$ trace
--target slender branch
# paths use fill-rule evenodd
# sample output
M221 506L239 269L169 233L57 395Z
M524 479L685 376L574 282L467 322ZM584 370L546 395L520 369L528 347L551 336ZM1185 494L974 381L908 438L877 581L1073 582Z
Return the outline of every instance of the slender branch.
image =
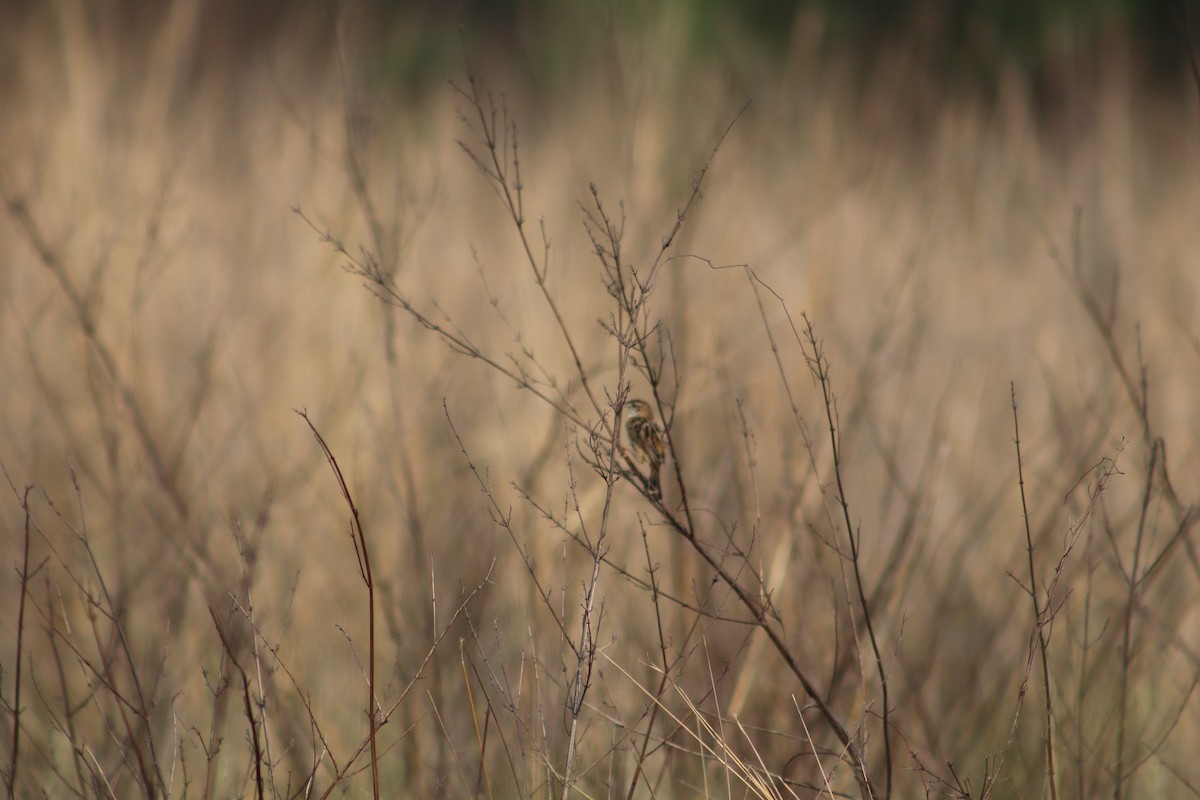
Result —
M876 664L882 697L882 726L885 760L885 798L891 798L893 770L888 680L861 569L861 532L856 536L842 474L842 456L839 431L835 416L836 401L833 396L828 361L816 336L814 325L806 314L801 314L805 324L805 336L810 352L804 356L821 389L829 432L837 491L837 500L841 510L851 549L851 564L854 576L858 602L861 609Z
M1043 679L1044 701L1044 733L1048 781L1052 800L1057 800L1057 775L1055 760L1053 702L1047 651L1048 647L1046 630L1049 623L1049 609L1043 609L1040 604L1034 556L1035 548L1032 535L1024 479L1019 429L1019 420L1014 381L1009 383L1014 426L1014 444L1016 452L1019 488L1026 541L1026 550L1028 559L1029 581L1028 591L1034 611L1034 621Z
M13 726L10 765L7 776L7 792L10 799L15 797L15 790L17 783L20 743L20 732L22 668L24 649L24 625L26 602L28 592L30 539L31 531L31 515L28 503L28 496L33 486L26 485L20 502L24 515L23 557L19 584L20 592L17 623L14 679L13 714Z
M259 725L254 710L254 705L251 697L249 676L238 660L214 609L210 605L209 612L223 649L230 661L239 672L242 684L243 710L251 729L251 739L256 787L256 797L262 800L265 796L262 769L264 758L260 741Z
M376 638L374 582L366 534L361 522L359 511L353 499L341 469L335 457L318 430L305 411L297 409L296 413L304 419L329 463L345 502L351 513L351 537L354 543L361 576L368 593L369 648L368 653L368 702L367 706L373 797L377 800L381 797L380 790L377 739L377 731L380 721L377 711L376 678Z

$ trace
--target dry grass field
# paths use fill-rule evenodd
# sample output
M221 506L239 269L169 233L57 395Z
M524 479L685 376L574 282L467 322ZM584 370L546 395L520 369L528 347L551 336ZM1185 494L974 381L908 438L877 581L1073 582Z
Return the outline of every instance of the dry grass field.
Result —
M563 79L484 48L451 55L443 77L410 88L388 81L365 19L315 22L244 44L200 35L200 4L177 2L133 39L69 1L30 11L2 32L0 143L0 669L0 754L9 797L1027 797L1193 797L1200 793L1200 565L1196 503L1200 498L1200 129L1195 86L1147 90L1129 49L1118 42L1099 64L1063 68L1064 95L1047 112L1017 72L1001 73L988 100L941 87L904 48L882 52L865 72L808 46L803 22L782 65L745 53L696 58L668 15L624 34L613 32ZM666 424L660 501L623 435L628 399L645 398Z

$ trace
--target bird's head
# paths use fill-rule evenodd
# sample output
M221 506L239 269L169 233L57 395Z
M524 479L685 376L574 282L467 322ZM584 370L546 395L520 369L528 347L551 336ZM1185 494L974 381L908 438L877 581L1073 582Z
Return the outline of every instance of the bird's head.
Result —
M653 419L653 412L651 406L646 401L639 399L633 399L626 401L625 406L631 415L641 417L645 419Z

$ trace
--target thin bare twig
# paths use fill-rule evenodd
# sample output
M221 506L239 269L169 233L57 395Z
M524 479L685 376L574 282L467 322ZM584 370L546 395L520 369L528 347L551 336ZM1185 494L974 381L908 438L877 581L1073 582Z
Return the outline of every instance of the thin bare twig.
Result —
M354 545L361 577L368 592L368 621L369 635L368 658L368 702L366 710L368 716L373 798L380 800L380 789L377 742L376 735L380 720L377 710L378 704L376 692L376 660L375 589L367 539L358 510L337 460L305 410L296 410L297 414L303 418L319 445L330 465L344 500L351 514L350 533Z
M1048 658L1048 640L1047 631L1050 609L1041 607L1034 557L1035 550L1025 489L1024 466L1021 451L1018 411L1014 381L1009 383L1014 426L1014 443L1017 459L1019 492L1021 500L1028 560L1029 580L1028 591L1034 611L1034 621L1042 672L1044 696L1044 726L1043 731L1047 763L1046 767L1051 799L1057 800L1057 776L1055 761L1053 699Z
M28 593L31 516L28 499L32 486L26 485L21 500L21 506L25 517L23 544L23 554L19 585L20 593L18 609L14 679L14 692L12 706L13 725L10 766L6 776L7 792L10 799L15 797L15 791L17 783L20 743L21 691L22 667L24 652L24 625L26 602Z
M828 362L812 322L806 314L801 314L805 324L804 336L809 349L805 354L806 361L822 392L829 433L837 492L836 500L842 511L843 520L850 545L850 561L855 580L858 601L874 657L882 696L882 709L881 713L885 763L885 783L884 798L891 798L893 771L888 678L875 628L874 616L868 600L861 565L861 530L856 535L849 509L849 503L842 474L842 452L839 427L836 418L836 401L833 395Z

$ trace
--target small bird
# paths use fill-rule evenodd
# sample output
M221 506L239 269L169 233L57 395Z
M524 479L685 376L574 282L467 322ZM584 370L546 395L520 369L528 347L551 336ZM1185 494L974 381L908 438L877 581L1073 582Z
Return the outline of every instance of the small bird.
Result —
M628 414L626 429L628 439L638 462L649 462L649 474L647 485L649 496L656 500L661 500L662 496L660 477L660 471L665 458L665 448L661 430L655 422L653 410L647 402L639 399L633 399L626 402L625 407Z

